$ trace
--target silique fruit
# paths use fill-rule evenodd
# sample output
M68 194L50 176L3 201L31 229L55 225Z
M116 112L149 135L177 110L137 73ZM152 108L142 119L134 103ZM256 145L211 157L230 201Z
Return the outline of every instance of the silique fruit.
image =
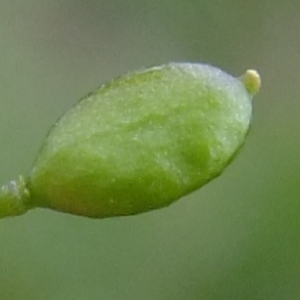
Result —
M232 159L245 140L251 121L253 96L260 88L260 78L256 71L249 70L241 78L235 78L217 68L207 65L187 63L172 63L128 74L111 81L88 95L66 113L51 129L33 165L28 177L13 181L1 188L0 195L0 217L21 214L34 207L43 207L73 214L96 218L136 214L166 206L200 187L220 174Z

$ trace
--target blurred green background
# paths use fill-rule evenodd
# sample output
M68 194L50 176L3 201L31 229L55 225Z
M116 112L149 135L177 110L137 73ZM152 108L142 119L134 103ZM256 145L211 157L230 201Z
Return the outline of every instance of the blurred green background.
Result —
M26 0L0 1L0 183L5 183L21 174L27 174L43 140L50 127L63 113L83 96L109 79L130 70L173 61L189 61L210 63L238 76L248 68L258 69L263 79L262 90L255 99L252 129L243 150L221 177L168 208L137 216L100 220L92 220L40 209L34 210L21 217L0 220L0 299L86 300L99 299L111 300L144 299L150 300L181 299L243 300L252 299L300 299L300 141L299 137L300 119L300 1L267 1L151 0L64 0Z

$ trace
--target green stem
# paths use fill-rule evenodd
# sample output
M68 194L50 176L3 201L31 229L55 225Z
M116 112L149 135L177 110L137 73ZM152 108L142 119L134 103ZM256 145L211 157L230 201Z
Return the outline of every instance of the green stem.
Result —
M30 208L26 204L29 198L29 192L26 186L24 178L20 176L18 181L11 181L5 185L0 188L0 218L11 216L15 216L20 215L26 212Z

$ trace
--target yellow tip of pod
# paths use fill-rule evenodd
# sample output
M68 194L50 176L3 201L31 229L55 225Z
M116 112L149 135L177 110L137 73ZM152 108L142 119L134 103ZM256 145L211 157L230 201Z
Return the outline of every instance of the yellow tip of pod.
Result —
M260 90L261 84L261 78L259 74L256 70L250 69L246 71L246 72L241 78L247 90L251 95L255 95Z

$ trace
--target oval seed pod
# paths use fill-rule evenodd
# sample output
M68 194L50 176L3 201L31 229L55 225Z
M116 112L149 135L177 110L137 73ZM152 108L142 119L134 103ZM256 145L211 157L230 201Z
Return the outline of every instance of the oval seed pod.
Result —
M20 214L32 207L44 207L73 214L96 218L136 214L166 206L183 196L199 188L222 172L232 159L243 143L249 128L252 111L252 97L260 88L260 78L256 71L250 70L240 78L235 78L217 68L206 65L185 63L173 63L128 74L111 81L90 94L67 112L51 129L25 182L22 178L16 186L17 192L10 193L6 187L0 191L0 211L2 203L15 203L8 209L3 209L2 216Z

